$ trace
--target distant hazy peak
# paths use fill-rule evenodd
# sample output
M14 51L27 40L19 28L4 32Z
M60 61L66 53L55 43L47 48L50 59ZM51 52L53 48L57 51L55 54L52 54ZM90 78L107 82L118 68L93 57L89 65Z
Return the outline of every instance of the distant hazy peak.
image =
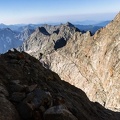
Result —
M4 30L13 31L9 28L4 28Z
M64 25L71 27L75 27L72 23L68 22Z
M0 23L0 25L4 25L6 24Z

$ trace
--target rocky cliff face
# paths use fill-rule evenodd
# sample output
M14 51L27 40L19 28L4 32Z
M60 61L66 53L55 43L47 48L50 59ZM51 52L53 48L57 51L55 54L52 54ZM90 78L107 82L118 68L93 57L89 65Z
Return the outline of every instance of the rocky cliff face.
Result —
M120 55L120 13L119 13L112 22L105 27L97 31L93 37L90 32L87 32L83 34L79 31L72 25L69 23L59 26L61 27L57 29L57 33L55 30L52 34L46 35L45 35L41 32L36 31L36 32L32 34L31 38L26 41L22 47L22 50L29 52L29 53L37 58L42 62L44 66L58 73L62 79L67 81L68 82L85 91L85 92L90 99L90 100L99 102L100 103L107 108L109 108L113 110L120 111L120 73L119 75L120 67L120 61L119 63ZM55 45L57 45L57 49L56 49Z
M40 62L36 59L23 52L21 53L15 50L14 52L10 51L8 53L0 55L0 120L119 120L120 116L120 113L116 113L106 109L96 102L90 102L85 93L81 90L73 86L66 82L61 80L59 76L55 73L48 69L45 69Z

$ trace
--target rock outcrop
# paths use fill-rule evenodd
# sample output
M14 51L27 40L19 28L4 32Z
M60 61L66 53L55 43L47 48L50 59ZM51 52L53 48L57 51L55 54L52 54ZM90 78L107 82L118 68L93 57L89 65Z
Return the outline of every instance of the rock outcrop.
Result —
M74 26L69 23L62 25L57 29L57 33L55 32L49 35L44 35L40 32L36 33L38 32L33 33L31 37L24 43L21 50L23 50L29 53L39 59L43 65L44 66L54 71L59 74L60 77L75 86L82 89L92 101L96 101L100 103L107 108L117 111L120 111L120 73L119 75L120 67L120 61L119 63L120 55L120 12L115 18L114 20L110 22L107 26L99 30L98 30L92 37L90 32L89 31L85 33L84 34L77 30ZM60 42L62 44L59 48L58 46ZM57 47L54 46L56 45Z
M120 113L116 113L106 109L96 102L90 102L85 93L81 90L66 82L61 80L59 76L55 73L48 69L45 69L40 62L36 59L23 52L13 51L15 52L9 51L8 53L0 55L0 120L119 120L120 116Z

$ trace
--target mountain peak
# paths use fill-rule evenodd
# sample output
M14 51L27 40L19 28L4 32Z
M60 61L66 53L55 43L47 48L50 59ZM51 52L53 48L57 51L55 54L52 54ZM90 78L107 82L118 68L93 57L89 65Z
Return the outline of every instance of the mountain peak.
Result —
M73 29L77 32L80 32L80 30L75 26L73 24L69 22L65 23L67 24L63 24L63 26L71 28L75 28Z
M72 23L68 22L64 25L71 27L75 27L74 26Z
M6 24L0 23L0 25L4 25Z
M6 25L2 23L0 23L0 28L6 28Z

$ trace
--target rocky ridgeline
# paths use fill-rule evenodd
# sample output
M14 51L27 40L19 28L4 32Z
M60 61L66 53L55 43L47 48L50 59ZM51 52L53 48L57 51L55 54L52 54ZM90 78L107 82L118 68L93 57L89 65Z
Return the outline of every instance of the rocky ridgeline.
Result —
M45 25L42 27L37 28L35 32L31 35L29 39L25 41L24 42L22 46L18 48L21 51L25 51L30 54L36 56L34 57L39 58L40 54L40 53L44 53L44 55L46 55L56 50L65 46L67 42L68 39L71 38L71 37L75 32L80 31L78 29L74 27L71 23L68 22L68 23L60 25L61 26L55 26Z
M15 52L9 51L4 54L0 55L0 120L119 120L120 116L120 113L116 113L106 109L96 102L90 102L85 93L81 90L66 82L61 80L58 75L50 70L44 68L40 62L38 60L23 52L19 52L15 50L13 51Z
M90 32L89 31L83 34L82 32L81 32L70 23L65 24L58 26L48 26L46 25L40 29L44 28L44 32L40 30L36 30L27 41L26 40L21 48L21 50L25 51L32 55L41 61L41 62L45 68L48 68L54 71L64 80L65 80L71 84L83 90L87 95L90 99L92 101L96 101L98 102L107 108L112 109L110 110L120 111L120 73L119 75L120 67L120 61L119 63L120 55L120 12L110 24L109 24L105 27L99 30L92 36ZM45 33L46 30L46 35Z

